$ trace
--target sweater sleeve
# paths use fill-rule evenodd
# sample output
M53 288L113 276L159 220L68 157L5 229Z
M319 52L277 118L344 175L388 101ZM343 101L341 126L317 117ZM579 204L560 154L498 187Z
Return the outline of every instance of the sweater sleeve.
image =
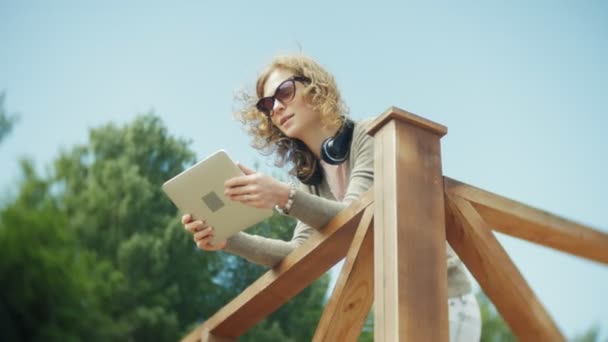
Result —
M342 202L326 199L306 191L306 186L302 185L296 191L290 215L298 220L291 241L273 239L241 232L229 238L224 250L242 257L252 262L269 267L273 267L296 248L302 245L316 230L323 227L342 210L355 200L373 184L373 138L367 135L364 129L358 129L353 139L353 145L351 149L351 158L354 158L347 191Z
M253 263L269 267L273 267L296 248L303 244L310 236L314 232L311 227L298 221L296 225L292 239L288 241L277 239L268 238L243 232L238 233L228 239L226 247L223 249L227 252L240 256Z

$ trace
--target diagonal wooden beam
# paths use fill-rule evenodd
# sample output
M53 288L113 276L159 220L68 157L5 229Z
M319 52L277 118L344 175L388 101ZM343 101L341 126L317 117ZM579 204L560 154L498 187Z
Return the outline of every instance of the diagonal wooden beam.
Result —
M373 242L373 218L374 208L371 204L363 214L339 277L336 283L332 296L327 304L319 323L315 334L313 338L313 342L357 341L373 302L373 294L374 288L373 279L374 275Z
M323 274L345 256L347 252L359 222L364 211L373 201L373 190L369 190L348 207L336 215L328 225L309 238L305 243L286 257L282 262L259 278L234 299L187 336L183 341L198 341L201 335L206 328L210 337L237 338L304 289Z
M446 193L459 196L471 202L481 217L496 231L575 255L606 264L608 264L608 234L599 231L572 221L472 186L444 176Z
M519 271L493 234L489 226L481 217L470 203L461 197L446 194L446 234L448 241L483 289L514 333L522 341L566 341L561 333Z

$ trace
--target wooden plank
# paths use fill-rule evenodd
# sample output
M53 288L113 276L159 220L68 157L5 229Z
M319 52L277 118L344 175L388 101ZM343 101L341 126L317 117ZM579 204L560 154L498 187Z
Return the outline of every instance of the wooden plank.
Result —
M347 252L363 212L373 201L373 190L369 190L347 208L342 211L325 227L309 238L306 243L295 250L290 254L277 266L263 275L234 299L206 321L201 328L209 330L214 336L220 336L226 338L236 338L240 336L253 326L289 300L323 274L345 256Z
M447 238L450 244L473 275L483 290L494 304L503 318L520 341L566 341L561 333L506 252L492 233L491 229L469 202L462 198L451 194L446 194L446 226Z
M496 231L575 255L602 263L608 264L608 234L547 212L532 207L452 179L444 177L446 192L459 196L471 202L482 218Z
M330 342L341 341L357 341L373 302L373 278L374 274L373 265L373 218L374 208L371 204L365 211L358 227L341 272L334 289L332 296L328 302L321 318L312 341L325 341Z
M449 332L447 305L447 281L443 186L439 138L445 132L434 127L426 127L424 122L414 122L403 113L390 114L390 120L378 122L384 126L370 128L370 132L375 132L375 226L381 229L375 229L374 247L375 267L375 341L449 341Z

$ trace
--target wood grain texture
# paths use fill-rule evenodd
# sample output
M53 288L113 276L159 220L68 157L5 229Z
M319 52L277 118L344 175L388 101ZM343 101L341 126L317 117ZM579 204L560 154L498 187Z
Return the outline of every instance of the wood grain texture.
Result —
M358 227L340 274L331 297L327 304L319 323L313 339L314 342L357 341L373 302L373 218L374 208L371 204L365 211Z
M274 268L270 270L253 283L234 299L206 321L200 329L205 329L217 338L237 338L304 289L345 256L347 252L359 222L364 211L373 201L373 190L369 190L358 200L342 211L325 227L309 238L306 243L295 250ZM197 336L197 332L193 332L189 335Z
M374 218L376 235L374 240L375 270L375 341L449 341L447 305L447 282L443 188L439 138L445 131L424 121L414 120L405 113L386 113L387 119L380 119L381 127L372 127L369 131L375 134L375 213Z
M561 333L506 252L495 237L488 225L468 201L455 195L446 195L446 227L447 237L450 244L473 275L483 290L494 304L507 324L520 341L566 341Z
M572 221L512 200L455 180L445 176L444 180L446 192L464 198L472 204L483 219L494 230L538 244L602 263L608 264L608 234L602 232Z

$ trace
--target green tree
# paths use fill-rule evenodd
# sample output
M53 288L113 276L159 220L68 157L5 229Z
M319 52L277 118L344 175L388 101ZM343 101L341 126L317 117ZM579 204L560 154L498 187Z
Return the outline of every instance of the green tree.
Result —
M180 214L161 191L161 183L195 162L195 154L188 149L188 141L171 137L160 119L153 114L147 114L122 127L109 124L90 130L88 142L60 152L46 177L35 176L33 163L24 163L23 171L25 180L19 187L19 197L2 210L0 226L0 254L3 298L0 309L0 325L16 328L3 330L2 334L25 340L136 340L173 341L184 335L215 312L262 274L265 269L223 252L209 253L198 250L179 222ZM257 342L274 335L278 339L309 340L321 313L327 281L324 277L253 329L246 339ZM295 222L287 217L276 215L255 227L253 231L272 237L289 238Z
M12 115L7 114L4 106L5 98L5 94L3 91L0 95L0 144L5 137L9 134L13 127L13 126L18 119L18 116L14 114Z
M48 184L35 174L33 164L25 159L20 165L24 176L20 193L14 203L0 212L0 273L1 277L0 306L0 339L9 341L32 340L60 340L64 341L77 340L77 337L95 340L112 340L114 330L109 320L100 314L96 294L107 290L112 283L108 265L95 263L90 254L77 248L77 239L64 229L67 219L58 209L54 199L48 196Z
M57 203L49 194L49 182L36 175L33 161L22 159L20 165L23 177L19 185L20 191L12 203L0 210L0 340L12 341L31 340L53 340L70 341L80 337L92 340L110 340L113 331L105 317L99 313L95 294L103 292L103 288L111 284L111 274L106 273L107 265L94 263L89 253L76 249L77 239L63 228L67 219L57 207ZM0 142L10 132L17 117L7 115L4 106L4 94L0 94ZM82 316L83 310L89 314Z
M88 144L75 147L61 154L55 163L53 181L60 190L57 197L68 219L68 229L75 232L84 248L93 252L98 261L110 263L123 277L123 282L108 296L101 299L105 314L124 325L124 335L136 340L175 340L187 326L208 316L221 306L222 290L213 280L222 268L223 261L218 253L202 253L197 250L179 222L177 210L161 191L160 184L194 162L194 153L187 148L188 141L171 137L158 117L149 114L138 117L132 124L121 127L110 124L91 130Z

